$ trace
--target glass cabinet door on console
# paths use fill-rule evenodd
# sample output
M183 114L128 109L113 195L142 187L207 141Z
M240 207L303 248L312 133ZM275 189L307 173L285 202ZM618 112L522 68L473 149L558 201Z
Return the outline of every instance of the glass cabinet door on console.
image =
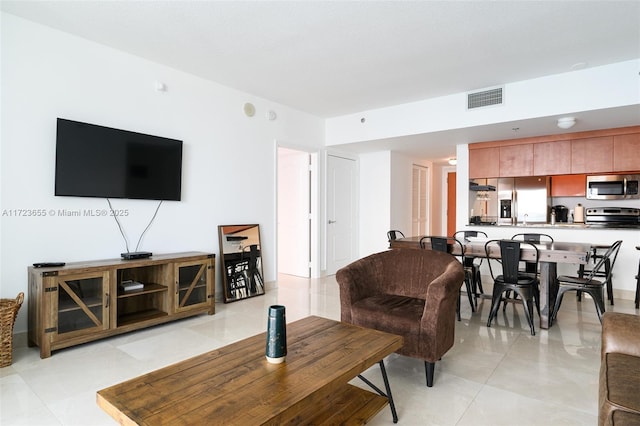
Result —
M53 333L52 341L74 338L80 336L109 328L109 295L108 291L109 285L109 272L105 271L58 277L54 275L48 279L50 284L44 290L51 301L50 324L46 331Z
M175 306L176 311L181 311L206 305L213 296L212 282L213 268L210 260L204 261L201 260L197 261L176 263L175 274L176 283Z

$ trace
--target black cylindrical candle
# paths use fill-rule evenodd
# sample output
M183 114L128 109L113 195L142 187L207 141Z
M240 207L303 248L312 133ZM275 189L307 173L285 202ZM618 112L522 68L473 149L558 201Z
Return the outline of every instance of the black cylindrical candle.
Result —
M272 305L269 309L268 317L266 349L266 357L268 362L276 364L284 362L287 353L286 332L286 326L285 307L281 305Z

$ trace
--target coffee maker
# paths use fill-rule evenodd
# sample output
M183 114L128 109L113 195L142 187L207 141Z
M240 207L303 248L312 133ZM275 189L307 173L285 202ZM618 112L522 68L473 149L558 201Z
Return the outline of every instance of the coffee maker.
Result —
M556 222L561 222L565 223L568 222L569 213L569 209L566 206L562 205L557 205L552 207L555 212L556 216Z

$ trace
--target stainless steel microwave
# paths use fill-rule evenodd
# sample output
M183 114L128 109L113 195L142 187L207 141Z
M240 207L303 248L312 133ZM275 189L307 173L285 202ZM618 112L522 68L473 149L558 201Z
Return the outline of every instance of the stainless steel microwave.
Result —
M586 199L605 200L640 199L639 189L640 175L601 175L599 176L587 176L586 185Z

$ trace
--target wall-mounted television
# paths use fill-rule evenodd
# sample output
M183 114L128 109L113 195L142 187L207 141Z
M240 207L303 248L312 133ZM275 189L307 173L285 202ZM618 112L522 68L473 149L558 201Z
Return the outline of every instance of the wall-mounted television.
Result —
M59 118L57 124L55 182L55 196L65 196L167 200L179 201L181 197L182 153L182 141Z

